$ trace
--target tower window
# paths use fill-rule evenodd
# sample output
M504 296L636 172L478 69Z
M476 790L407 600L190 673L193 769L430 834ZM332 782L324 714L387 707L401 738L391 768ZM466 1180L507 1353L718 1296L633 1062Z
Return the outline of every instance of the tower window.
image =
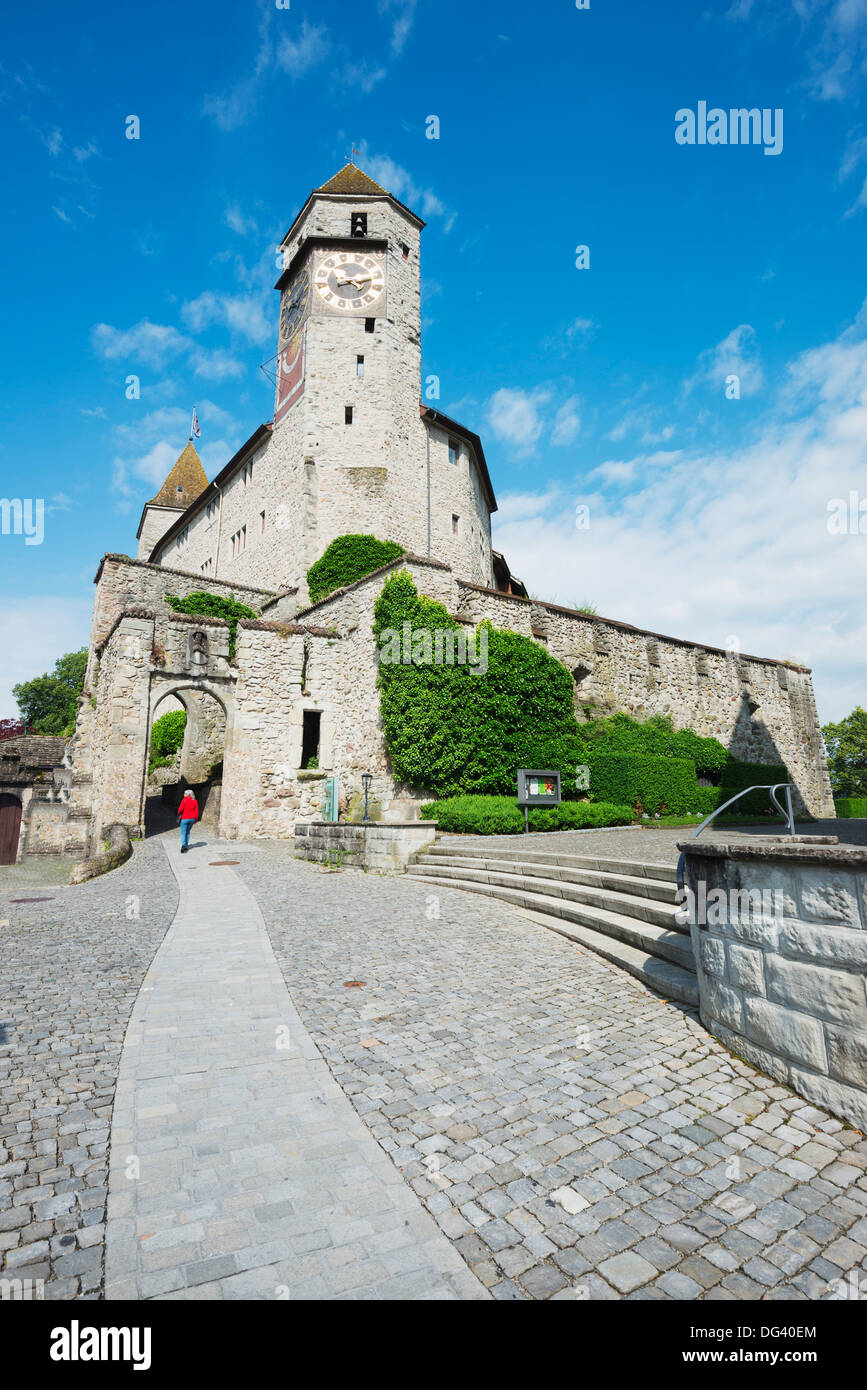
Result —
M366 237L368 230L368 217L367 213L361 212L354 212L351 216L351 233L352 237Z
M404 259L408 259L410 252L409 246L401 242L400 246Z
M376 320L373 318L366 318L365 323L365 332L371 334L375 331Z
M364 374L364 366L365 360L363 355L358 355L356 361L356 374L358 378L363 378Z
M242 472L243 482L245 487L249 485L252 480L253 472L253 463L251 462L244 465Z
M345 406L345 424L350 425L353 423L353 419L354 411L352 406Z
M456 537L459 533L459 527L460 519L458 515L452 514L452 534Z
M260 533L264 533L265 529L265 522L266 514L264 510L259 513L260 525Z
M448 444L448 450L449 462L453 465L457 465L460 457L460 445L455 439L449 439Z
M321 711L303 711L301 769L318 768L319 762L321 719Z

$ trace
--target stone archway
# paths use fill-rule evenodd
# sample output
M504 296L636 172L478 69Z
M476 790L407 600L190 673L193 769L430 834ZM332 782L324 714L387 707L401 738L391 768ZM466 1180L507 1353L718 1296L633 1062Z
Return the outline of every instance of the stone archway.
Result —
M151 691L149 720L148 761L153 727L159 717L173 710L184 710L187 718L182 747L171 778L160 778L162 787L150 784L146 802L146 833L154 833L170 824L183 791L187 786L194 791L199 802L201 821L214 830L218 830L222 796L222 771L224 754L233 716L232 692L211 679L195 680L161 677L154 680Z

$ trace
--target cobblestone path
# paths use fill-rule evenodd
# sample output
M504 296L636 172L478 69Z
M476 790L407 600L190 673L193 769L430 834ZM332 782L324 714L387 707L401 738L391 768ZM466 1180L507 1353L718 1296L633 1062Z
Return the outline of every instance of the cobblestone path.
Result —
M6 881L0 879L0 1279L42 1280L46 1298L98 1297L102 1285L109 1128L116 1078L126 1026L148 966L177 908L177 887L159 843L139 845L132 860L107 877L82 886L6 890ZM20 897L47 898L46 902L16 903Z
M173 833L161 840L180 886L179 910L149 970L132 1016L124 1045L113 1113L106 1253L106 1298L479 1299L488 1295L369 1132L332 1076L292 1005L253 894L231 866L214 861L259 858L251 847L233 845L227 854L200 843L184 857Z
M501 904L447 889L432 894L426 885L293 862L286 845L272 845L245 859L239 871L258 897L293 1001L338 1081L382 1146L470 1266L496 1298L815 1299L834 1296L851 1272L867 1286L867 1140L726 1052L684 1009L665 1002L608 963Z

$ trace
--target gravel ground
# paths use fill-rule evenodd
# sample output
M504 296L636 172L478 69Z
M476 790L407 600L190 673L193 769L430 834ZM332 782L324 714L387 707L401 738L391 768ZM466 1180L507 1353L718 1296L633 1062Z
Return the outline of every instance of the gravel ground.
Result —
M336 1078L380 1143L476 1274L496 1298L821 1299L854 1268L867 1268L867 1141L859 1134L730 1055L686 1010L666 1002L603 960L497 903L449 889L293 861L287 844L269 844L237 868L257 898L294 1003Z
M38 895L52 898L43 903L15 904L9 900L23 893L0 886L0 1278L43 1280L45 1298L98 1297L101 1292L109 1126L120 1053L129 1016L148 967L176 911L179 892L160 843L137 844L131 861L108 876L78 887L60 886Z

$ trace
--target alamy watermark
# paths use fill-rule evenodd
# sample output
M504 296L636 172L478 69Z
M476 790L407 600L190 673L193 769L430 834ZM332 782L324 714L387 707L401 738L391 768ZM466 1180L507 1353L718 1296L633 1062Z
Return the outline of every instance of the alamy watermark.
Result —
M695 112L690 108L680 108L675 114L675 141L681 145L763 145L765 155L779 155L783 149L783 109L734 108L727 110L715 107L708 109L707 101L699 101Z
M735 889L713 888L709 891L706 880L698 880L696 892L688 886L678 890L675 919L679 925L720 926L781 918L785 910L783 892L778 889Z
M0 498L0 535L25 536L25 546L42 545L44 538L44 525L45 503L43 499Z
M381 631L379 661L385 665L427 665L468 666L473 674L486 675L488 668L488 630L483 624L476 633L468 634L463 630L418 628L414 630L408 620L401 629L387 628Z

